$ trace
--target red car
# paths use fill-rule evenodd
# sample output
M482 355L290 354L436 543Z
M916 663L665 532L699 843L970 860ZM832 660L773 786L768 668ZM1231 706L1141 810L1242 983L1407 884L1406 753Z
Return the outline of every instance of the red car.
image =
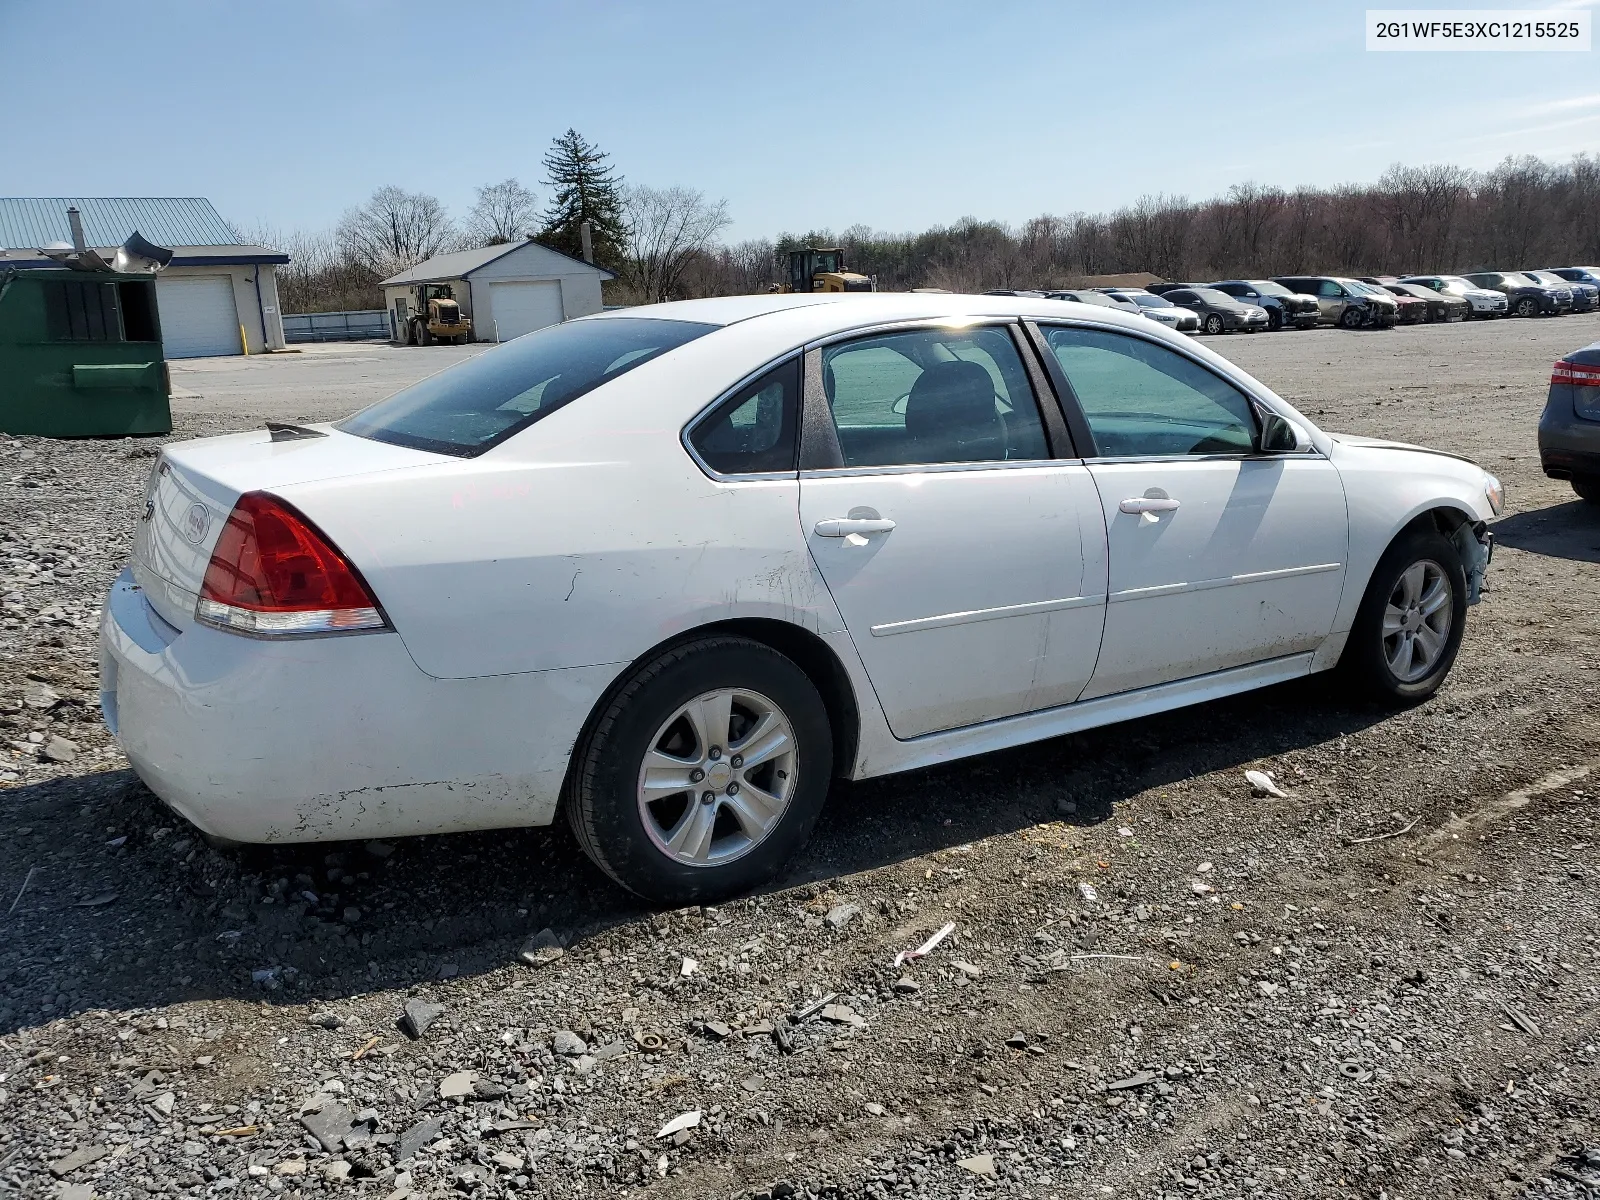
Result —
M1399 307L1396 316L1396 324L1409 324L1426 322L1429 318L1430 309L1427 301L1404 293L1397 293L1388 286L1389 280L1375 277L1364 277L1361 281L1369 291L1383 298L1389 299Z

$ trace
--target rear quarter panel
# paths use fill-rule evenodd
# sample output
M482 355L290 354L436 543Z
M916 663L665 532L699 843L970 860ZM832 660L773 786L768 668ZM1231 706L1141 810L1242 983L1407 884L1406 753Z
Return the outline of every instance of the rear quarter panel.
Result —
M422 472L312 483L283 490L358 564L421 670L440 678L463 678L631 661L659 642L701 625L737 617L774 617L825 635L844 627L800 535L797 478L726 482L711 479L692 461L678 439L684 422L762 361L771 348L736 346L731 354L711 335L581 398L479 458L453 462Z

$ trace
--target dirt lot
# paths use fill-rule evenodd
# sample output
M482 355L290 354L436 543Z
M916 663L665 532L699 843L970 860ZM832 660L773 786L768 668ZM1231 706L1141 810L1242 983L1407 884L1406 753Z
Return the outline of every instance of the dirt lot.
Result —
M147 443L0 443L0 804L0 1196L419 1195L1362 1197L1580 1196L1600 1178L1600 866L1597 857L1600 518L1539 473L1533 433L1553 359L1600 336L1600 318L1485 325L1223 337L1212 342L1331 429L1400 437L1471 455L1501 476L1511 498L1495 562L1451 681L1432 703L1398 714L1343 702L1322 679L897 778L836 787L819 834L784 887L716 909L647 913L589 868L563 828L225 856L211 850L139 785L97 723L95 628L100 597L123 557L153 450ZM180 364L179 436L341 413L462 353L340 346L293 358ZM951 920L956 932L928 957L897 970L893 958ZM417 1039L396 1027L408 1000L443 1010ZM1288 798L1255 795L1245 769L1272 771ZM536 967L518 959L526 939L547 929L546 946ZM657 1131L689 1111L699 1124L664 1138Z

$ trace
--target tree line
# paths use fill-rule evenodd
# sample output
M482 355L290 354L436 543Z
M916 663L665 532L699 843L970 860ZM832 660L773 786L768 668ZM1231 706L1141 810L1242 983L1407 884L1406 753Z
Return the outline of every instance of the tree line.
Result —
M605 153L571 129L554 140L542 163L550 203L541 211L537 194L515 177L477 188L475 201L458 223L437 197L391 185L377 189L366 203L347 210L332 230L312 233L261 228L242 234L243 240L282 250L292 261L277 272L280 303L285 313L358 310L384 307L379 282L436 255L531 239L575 258L583 255L586 224L593 261L618 275L610 289L619 303L641 303L670 298L682 288L684 271L706 251L729 222L725 201L708 201L702 193L686 187L654 188L628 182L616 172Z
M881 291L933 286L966 293L998 288L1068 287L1098 275L1146 272L1168 279L1255 278L1286 274L1399 274L1600 263L1600 156L1579 154L1564 164L1513 156L1485 173L1450 165L1392 166L1375 183L1287 189L1246 181L1209 200L1150 194L1107 214L1040 215L1018 226L971 217L918 233L883 233L862 225L725 244L717 239L730 222L726 205L688 187L652 188L629 184L614 173L605 154L569 129L543 161L552 204L538 213L534 195L514 179L478 190L477 201L458 229L434 197L382 188L366 205L348 212L333 233L275 239L295 260L279 274L285 312L380 307L376 281L442 250L530 236L575 256L582 219L595 229L595 259L619 275L607 288L608 302L623 303L763 292L784 281L787 251L805 245L843 246L848 267L876 277Z

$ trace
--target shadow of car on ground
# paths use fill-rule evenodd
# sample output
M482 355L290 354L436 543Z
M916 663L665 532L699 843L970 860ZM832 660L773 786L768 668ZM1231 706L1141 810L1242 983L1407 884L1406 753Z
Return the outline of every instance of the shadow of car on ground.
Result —
M217 852L125 770L56 780L5 792L9 836L0 847L0 904L18 898L0 926L0 1034L90 1009L136 1009L204 999L305 1003L489 971L513 962L526 936L548 926L570 943L648 917L650 910L591 867L562 821L551 828ZM1109 819L1117 803L1142 792L1341 738L1382 720L1386 710L1338 701L1326 675L1226 700L897 776L835 785L815 836L773 891L835 879L1054 820L1090 826ZM1204 818L1204 791L1174 792L1167 815L1179 820Z
M1579 500L1544 508L1520 512L1503 518L1490 527L1497 542L1525 552L1589 563L1600 563L1600 507Z

